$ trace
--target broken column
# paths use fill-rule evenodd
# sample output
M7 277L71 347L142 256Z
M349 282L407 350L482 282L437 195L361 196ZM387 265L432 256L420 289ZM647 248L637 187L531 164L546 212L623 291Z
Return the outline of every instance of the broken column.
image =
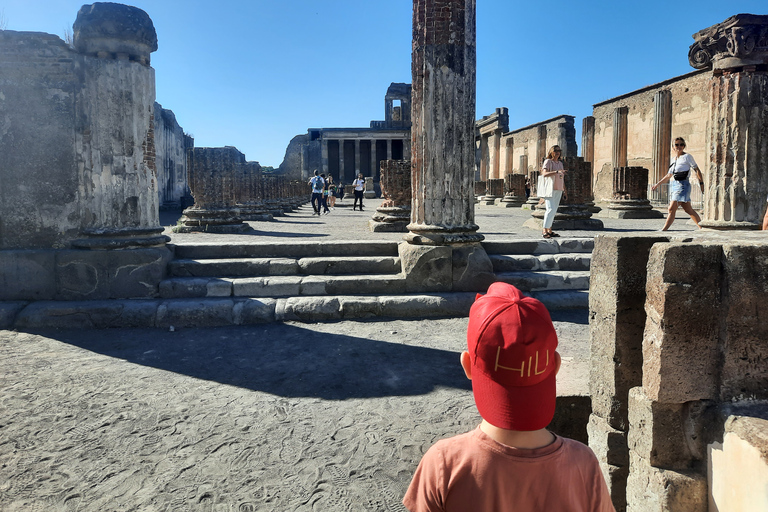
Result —
M492 178L486 181L486 193L480 201L481 204L492 206L500 199L504 197L504 180Z
M663 214L659 210L654 210L647 197L649 170L642 167L621 167L613 169L613 198L604 214L611 218L627 218L631 219L644 218L662 218Z
M411 162L407 160L382 160L380 166L380 179L383 201L369 222L370 229L374 232L407 232L407 226L410 222L411 208Z
M540 198L537 195L537 184L540 173L538 170L533 170L528 173L528 177L530 186L530 193L527 199L523 208L528 209L534 210L539 203Z
M563 159L564 168L568 171L564 174L565 192L560 202L552 228L556 230L590 230L603 228L603 223L598 219L591 218L593 214L590 207L592 199L591 176L591 164L580 157L567 157ZM525 222L524 226L533 229L542 229L545 205L541 204L532 213L532 218Z
M491 262L480 243L484 239L474 221L475 101L476 52L475 0L414 0L412 72L412 213L405 244L399 245L408 290L485 290L494 277Z
M505 193L504 197L497 206L509 208L519 208L526 202L525 187L526 176L521 174L507 174L504 179L505 187L504 185Z
M238 197L236 205L240 212L240 217L246 221L268 221L273 219L272 215L267 212L263 199L263 187L261 167L258 162L246 162L241 168L240 175L241 183L238 188Z
M184 233L189 232L237 233L251 230L250 226L243 222L237 203L239 192L237 187L241 182L242 172L246 157L234 147L224 147L222 148L191 148L188 153L189 183L191 193L195 200L194 206L184 209L179 226L174 227L174 232Z
M707 145L710 155L709 169L702 169L705 182L704 207L701 226L714 229L760 229L768 191L768 89L768 46L765 35L768 31L768 15L739 14L693 35L696 42L690 47L689 61L693 67L700 69L713 69L713 74L710 83L710 111Z

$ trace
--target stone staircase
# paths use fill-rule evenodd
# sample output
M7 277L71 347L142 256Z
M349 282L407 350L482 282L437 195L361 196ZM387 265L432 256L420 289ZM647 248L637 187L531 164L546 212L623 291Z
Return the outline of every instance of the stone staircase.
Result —
M167 278L160 282L159 298L77 302L45 301L20 304L13 323L17 327L95 328L114 327L200 327L226 325L240 325L292 320L310 322L372 317L406 318L466 316L476 296L475 292L408 293L398 254L398 242L346 241L264 242L234 244L196 243L173 244L175 258L169 264ZM491 241L483 244L492 262L498 280L513 284L526 293L539 299L550 309L588 308L589 270L593 239L556 239L545 240Z

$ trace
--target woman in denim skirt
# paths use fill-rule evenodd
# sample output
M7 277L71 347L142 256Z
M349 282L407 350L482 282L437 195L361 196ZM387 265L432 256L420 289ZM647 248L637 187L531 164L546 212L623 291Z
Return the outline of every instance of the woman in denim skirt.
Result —
M670 181L669 192L670 203L668 211L668 216L662 231L668 230L675 218L678 206L682 206L683 210L691 217L696 225L701 229L700 223L701 219L697 212L693 209L690 203L690 197L691 185L689 180L691 169L696 172L702 192L704 192L703 178L700 170L691 155L685 152L686 143L682 137L677 137L674 142L675 158L669 168L669 172L657 183L651 187L654 191L663 183Z

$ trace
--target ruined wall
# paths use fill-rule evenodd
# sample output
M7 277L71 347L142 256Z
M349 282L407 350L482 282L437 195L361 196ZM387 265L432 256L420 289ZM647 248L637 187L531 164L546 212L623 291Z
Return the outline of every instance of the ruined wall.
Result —
M295 179L308 178L314 169L309 169L309 175L305 176L302 175L302 170L306 168L304 163L308 156L309 148L309 135L303 134L292 138L286 150L283 160L278 169L281 175L288 176ZM318 142L315 149L313 161L320 162L320 147Z
M653 157L654 153L654 132L655 128L654 97L659 91L669 91L671 95L671 139L682 137L686 140L688 153L692 154L701 169L706 169L709 162L706 140L710 101L708 92L709 74L697 71L596 104L593 109L594 125L594 156L593 167L595 200L600 201L610 201L612 194L612 175L614 164L614 120L616 110L623 107L627 109L626 118L626 163L620 163L617 167L636 166L651 169L650 182L656 182L660 177L654 175ZM668 155L672 153L671 141L662 141Z
M554 118L521 128L516 129L504 134L501 141L501 154L500 159L502 167L507 169L506 176L510 168L514 174L527 174L533 171L538 172L541 164L546 156L546 150L555 145L559 145L563 151L562 157L577 157L577 145L575 135L574 116L562 115Z
M159 103L154 102L154 111L155 156L160 208L181 208L184 197L190 194L187 182L187 163L186 148L194 146L194 140L185 134L172 111L164 108Z

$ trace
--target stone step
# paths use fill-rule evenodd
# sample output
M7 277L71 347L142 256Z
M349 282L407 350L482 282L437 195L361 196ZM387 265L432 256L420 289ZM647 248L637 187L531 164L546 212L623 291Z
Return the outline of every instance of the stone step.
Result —
M591 253L594 247L594 239L590 238L555 238L551 239L518 240L508 241L486 241L481 243L489 255L494 254L508 255L510 254L531 255L565 253Z
M393 256L354 256L336 257L277 258L238 258L216 259L178 259L170 262L168 269L172 277L240 277L301 275L384 274L398 274L401 269L399 257Z
M241 278L199 277L178 277L166 279L160 283L159 291L162 298L246 297L289 297L358 294L362 291L372 295L400 294L405 292L406 286L405 277L399 274L387 274L381 275L372 274L368 275L312 275L272 276Z
M191 243L169 244L174 250L175 258L196 260L207 259L254 258L286 258L364 256L398 256L398 241L342 241L326 240L320 241L310 240L299 242L294 241L278 242L258 242L226 244L214 243Z
M590 271L520 271L518 272L506 272L496 273L496 277L497 281L505 282L515 286L524 292L531 292L559 290L589 290Z
M589 271L591 262L591 253L559 253L555 254L525 255L512 254L508 255L492 254L488 256L492 262L495 273L529 270L533 271L546 270Z
M32 329L177 328L209 327L232 325L246 325L287 321L314 322L364 318L425 318L466 317L477 294L473 292L398 294L373 296L361 295L312 296L279 298L222 297L175 299L120 299L105 301L62 301L0 302L0 329ZM530 292L551 310L587 307L587 292L562 291L558 292Z

